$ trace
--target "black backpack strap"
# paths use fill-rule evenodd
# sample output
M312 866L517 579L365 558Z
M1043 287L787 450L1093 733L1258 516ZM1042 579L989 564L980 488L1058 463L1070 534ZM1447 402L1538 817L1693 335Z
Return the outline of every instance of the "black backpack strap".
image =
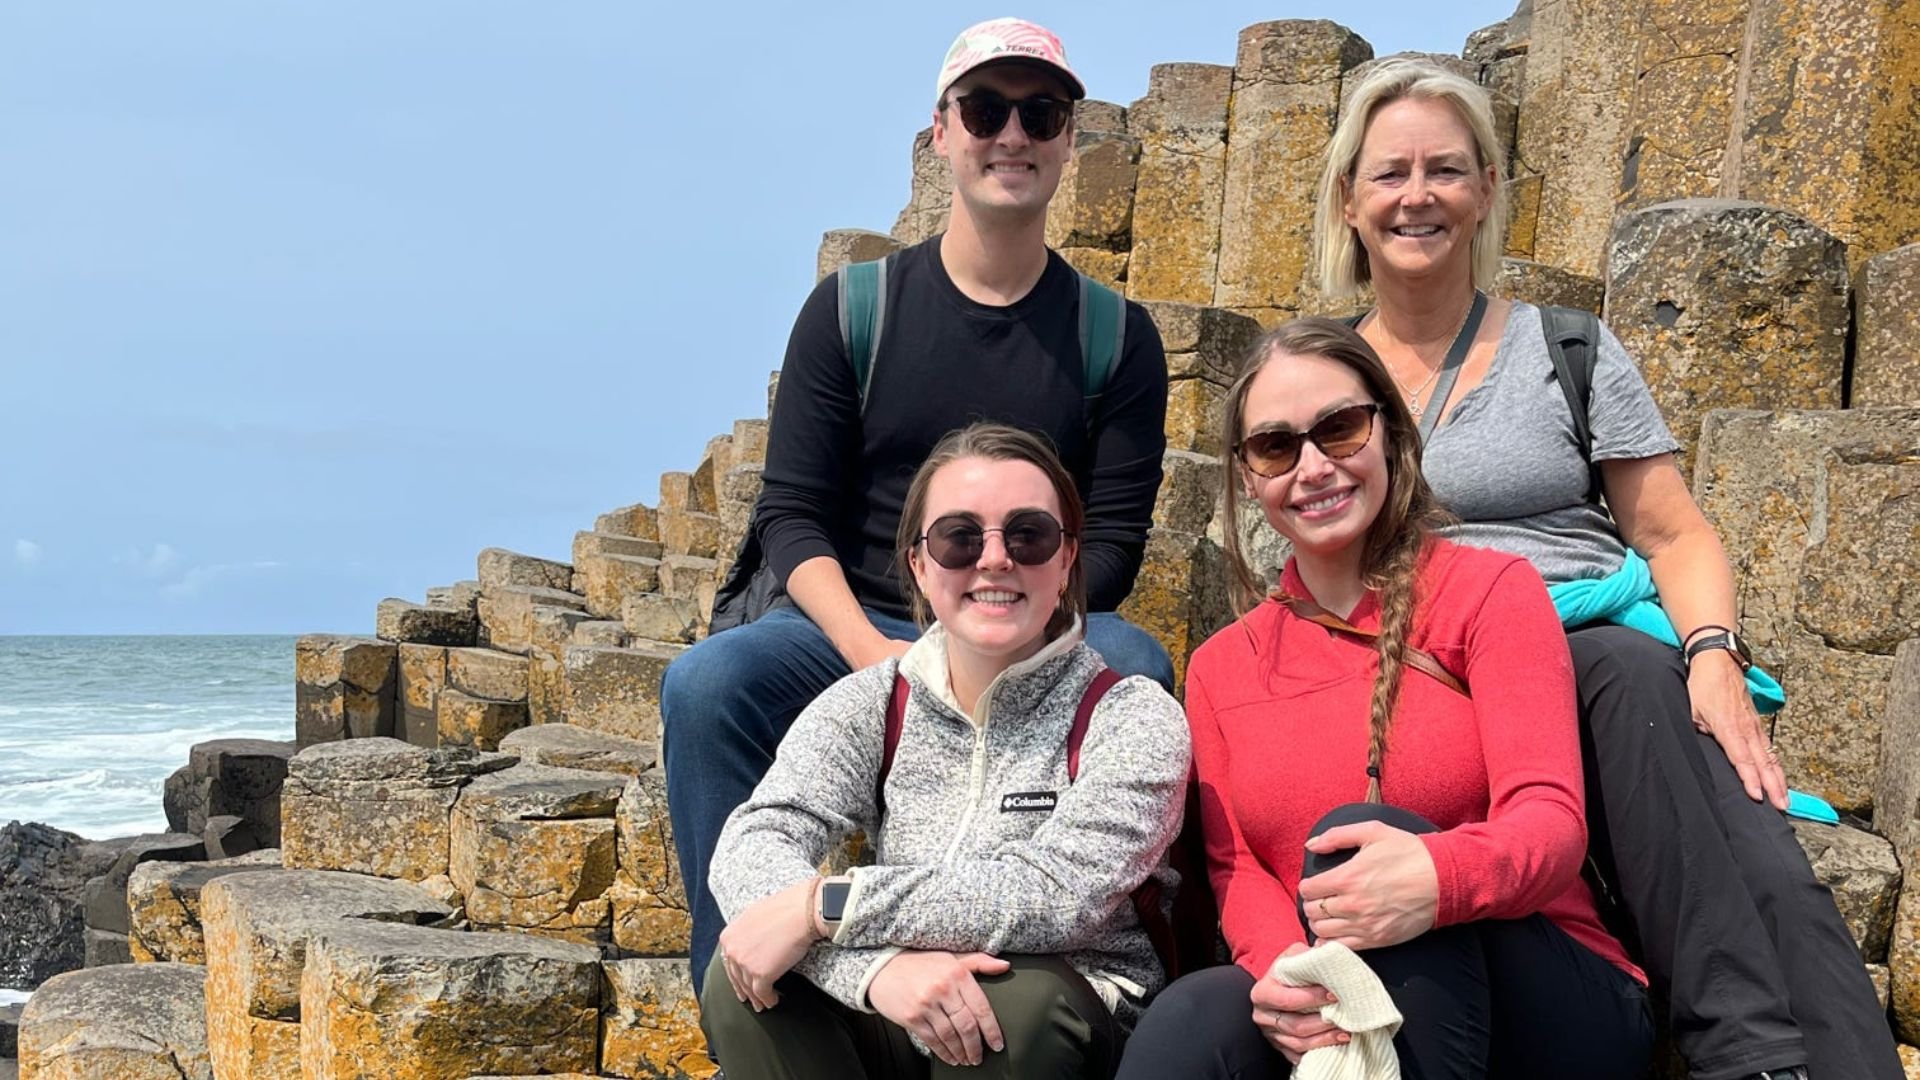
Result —
M1592 312L1556 306L1541 306L1540 310L1544 335L1558 383L1569 407L1577 445L1589 469L1588 502L1598 505L1602 503L1603 489L1599 465L1592 460L1593 443L1590 420L1593 374L1598 355L1599 320Z
M1078 271L1078 334L1082 364L1083 415L1090 439L1099 409L1100 399L1123 354L1127 315L1125 298L1119 293Z
M845 265L838 272L838 320L842 341L852 368L859 397L860 413L864 415L877 349L884 329L888 271L891 260L890 256L884 259Z

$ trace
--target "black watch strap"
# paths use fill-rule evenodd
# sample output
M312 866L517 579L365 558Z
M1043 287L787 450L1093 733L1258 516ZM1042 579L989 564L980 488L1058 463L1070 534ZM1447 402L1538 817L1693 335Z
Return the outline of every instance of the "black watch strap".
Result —
M1752 666L1751 655L1744 641L1731 629L1697 636L1685 649L1685 658L1688 665L1701 653L1713 649L1719 649L1730 652L1743 672Z

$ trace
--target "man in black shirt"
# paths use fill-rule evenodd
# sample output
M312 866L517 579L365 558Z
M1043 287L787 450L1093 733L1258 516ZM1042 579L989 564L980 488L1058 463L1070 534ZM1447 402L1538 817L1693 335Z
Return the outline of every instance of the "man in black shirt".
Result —
M947 53L938 81L932 140L954 172L948 231L893 257L884 280L886 312L863 393L840 326L840 279L829 276L811 294L794 325L782 370L755 527L769 566L793 603L696 645L670 665L662 689L669 804L684 885L693 908L692 974L699 988L723 921L707 888L707 864L727 815L750 795L798 712L832 681L904 652L919 632L908 616L894 558L895 535L907 486L932 448L947 432L985 418L1049 436L1076 479L1088 511L1080 551L1089 597L1088 640L1120 674L1147 674L1171 688L1172 662L1154 638L1114 614L1138 572L1161 474L1168 375L1160 335L1140 305L1125 304L1124 347L1095 398L1082 371L1079 275L1043 241L1047 208L1074 146L1070 104L1086 95L1055 36L1024 20L1000 19L968 29Z

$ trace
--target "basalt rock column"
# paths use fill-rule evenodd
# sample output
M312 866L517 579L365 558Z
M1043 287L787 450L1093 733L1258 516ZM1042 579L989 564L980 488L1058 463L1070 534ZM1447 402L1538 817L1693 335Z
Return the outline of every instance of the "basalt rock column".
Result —
M1920 240L1920 78L1920 11L1908 0L1846 0L1837 4L1810 0L1753 0L1753 29L1743 122L1738 135L1738 196L1780 206L1811 219L1846 243L1855 270L1869 257Z
M589 944L610 940L611 916L606 894L615 872L615 806L627 778L621 775L533 764L523 764L473 781L462 790L452 816L450 878L464 896L467 918L476 928L523 930Z
M102 968L59 975L47 981L28 1002L21 1019L19 1042L21 1076L34 1080L213 1080L202 1001L205 970L186 964L158 963Z
M1184 63L1157 65L1152 69L1147 94L1133 104L1128 115L1129 131L1140 147L1133 204L1132 241L1127 288L1130 297L1208 305L1214 298L1220 248L1221 210L1226 189L1228 109L1234 69L1221 65Z
M1315 193L1325 151L1337 118L1344 73L1372 56L1371 46L1345 28L1326 20L1283 20L1256 24L1241 31L1234 73L1217 283L1213 303L1251 315L1267 326L1300 312L1312 292L1307 287Z
M599 1027L599 954L591 947L522 934L464 933L397 924L342 920L318 930L311 942L301 981L300 1055L302 1080L450 1080L490 1073L525 1075L596 1070Z
M1850 394L1851 406L1920 406L1920 243L1915 243L1868 259L1857 278L1854 369Z
M301 748L338 739L390 735L396 731L396 652L394 644L373 639L311 634L297 641L295 659L296 683L295 725L297 745Z
M1523 94L1517 135L1514 234L1532 238L1530 249L1510 248L1508 253L1589 275L1599 272L1605 256L1626 154L1636 71L1639 3L1613 0L1539 0L1533 8Z
M1791 783L1851 812L1865 813L1873 804L1894 652L1901 642L1920 635L1920 408L1769 413L1727 410L1707 414L1693 491L1710 523L1727 539L1741 599L1741 625L1760 661L1788 690L1788 706L1775 718L1773 734Z
M1726 200L1678 200L1622 215L1609 254L1606 320L1638 364L1685 456L1692 452L1702 413L1709 408L1840 408L1850 302L1844 246L1801 216L1758 204Z

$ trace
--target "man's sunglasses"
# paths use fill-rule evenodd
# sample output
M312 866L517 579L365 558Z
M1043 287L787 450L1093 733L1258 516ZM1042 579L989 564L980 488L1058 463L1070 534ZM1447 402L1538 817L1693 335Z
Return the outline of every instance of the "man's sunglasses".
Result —
M1022 128L1031 139L1041 142L1049 141L1060 135L1073 113L1073 103L1044 95L1036 95L1014 101L992 90L977 89L955 99L963 126L975 137L984 139L996 137L1006 126L1010 113L1017 111Z
M1233 450L1248 470L1264 477L1279 477L1298 466L1303 444L1310 439L1327 458L1338 459L1351 457L1367 445L1370 439L1373 417L1382 409L1378 403L1368 402L1341 408L1324 416L1305 432L1267 430L1248 434Z
M1008 555L1016 563L1028 566L1043 565L1060 551L1063 537L1071 535L1050 513L1042 510L1026 510L1012 514L1000 528L983 528L978 521L963 515L949 515L936 519L915 542L924 542L928 556L941 567L951 570L963 570L977 565L984 551L986 533L999 532Z

